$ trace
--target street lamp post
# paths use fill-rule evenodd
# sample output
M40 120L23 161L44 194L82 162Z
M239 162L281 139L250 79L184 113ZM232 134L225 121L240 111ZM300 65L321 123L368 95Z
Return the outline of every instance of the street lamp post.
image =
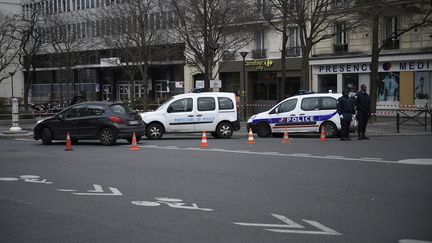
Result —
M241 98L243 107L243 120L246 121L246 84L246 76L245 63L245 59L248 54L248 52L247 51L243 51L239 53L242 56L243 60L243 79L241 84L240 87L241 90L240 93Z
M9 130L11 131L9 132L19 132L22 130L19 125L19 107L18 98L15 98L14 96L13 83L13 77L15 73L16 72L9 72L9 74L11 78L11 103L12 121L12 125Z

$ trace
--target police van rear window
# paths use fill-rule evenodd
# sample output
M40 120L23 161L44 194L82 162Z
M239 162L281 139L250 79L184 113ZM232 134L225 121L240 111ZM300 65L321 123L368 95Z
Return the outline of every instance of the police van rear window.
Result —
M234 104L230 98L226 97L218 97L218 102L220 111L221 110L230 110L234 108Z

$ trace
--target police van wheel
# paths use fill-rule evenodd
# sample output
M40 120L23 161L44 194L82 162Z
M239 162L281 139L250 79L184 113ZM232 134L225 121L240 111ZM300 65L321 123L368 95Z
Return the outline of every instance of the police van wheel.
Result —
M148 126L146 133L147 138L151 139L152 140L158 139L162 138L163 134L163 128L160 124L156 123L153 123Z
M257 126L256 131L257 135L262 138L266 138L270 136L271 134L271 129L269 125L265 123L262 123Z
M336 125L330 122L326 122L321 125L320 133L323 128L325 129L325 133L326 137L337 137L338 133L338 129L337 129Z
M233 132L233 128L231 124L227 123L222 123L218 125L216 132L216 136L219 138L230 138L232 136Z

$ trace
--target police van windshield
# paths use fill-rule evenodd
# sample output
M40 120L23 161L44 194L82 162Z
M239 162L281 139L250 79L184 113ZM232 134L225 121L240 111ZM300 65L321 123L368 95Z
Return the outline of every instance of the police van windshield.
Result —
M164 101L156 110L157 111L164 109L170 102L172 100L173 100L174 97L170 97L170 98Z

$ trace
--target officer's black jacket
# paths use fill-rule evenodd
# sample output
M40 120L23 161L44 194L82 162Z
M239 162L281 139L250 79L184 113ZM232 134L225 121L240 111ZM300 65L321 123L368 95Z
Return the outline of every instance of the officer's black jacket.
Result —
M337 104L337 112L339 115L343 115L343 120L350 120L352 119L352 115L355 114L355 101L351 97L345 96L343 96L339 98Z
M368 94L365 92L360 91L356 94L355 99L356 110L359 112L366 113L370 113L371 105L371 100L369 94Z

